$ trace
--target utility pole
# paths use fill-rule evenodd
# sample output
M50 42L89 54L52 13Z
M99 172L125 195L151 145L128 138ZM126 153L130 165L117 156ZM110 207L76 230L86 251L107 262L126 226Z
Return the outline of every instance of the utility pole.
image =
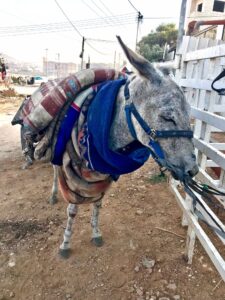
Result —
M117 54L115 50L114 55L114 69L116 69L116 58Z
M86 69L89 69L90 67L90 56L88 56L88 62L86 64Z
M83 61L84 51L85 37L82 37L82 45L81 52L79 57L81 58L81 71L83 68Z
M46 63L45 62L46 67L46 77L48 77L48 48L45 49L46 53L45 61Z
M186 8L187 0L182 0L180 12L179 25L177 41L177 43L176 48L178 52L180 47L181 46L182 40L184 33L184 26L185 20Z
M143 19L143 15L139 12L141 11L138 11L137 20L137 27L136 38L135 51L137 51L138 36L140 23L141 23Z
M57 65L57 78L61 77L60 76L60 53L57 53L58 62Z

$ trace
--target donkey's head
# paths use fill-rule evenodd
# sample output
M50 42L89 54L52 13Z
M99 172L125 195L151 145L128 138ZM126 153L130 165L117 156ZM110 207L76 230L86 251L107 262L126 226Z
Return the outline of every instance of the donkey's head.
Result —
M119 37L118 38L119 42L123 49L127 58L134 68L138 71L139 75L133 75L130 80L129 87L130 98L129 101L133 103L140 115L148 125L151 128L160 131L165 131L170 130L174 131L179 130L190 131L189 113L190 109L182 91L176 83L171 78L168 71L164 69L161 70L154 68L152 64L141 56L134 52L125 45ZM187 137L171 137L167 138L163 137L158 139L166 161L171 165L176 172L172 172L175 177L179 173L193 176L198 172L192 139ZM142 127L136 119L132 117L132 121L138 140L144 145L149 146L149 135L144 131Z

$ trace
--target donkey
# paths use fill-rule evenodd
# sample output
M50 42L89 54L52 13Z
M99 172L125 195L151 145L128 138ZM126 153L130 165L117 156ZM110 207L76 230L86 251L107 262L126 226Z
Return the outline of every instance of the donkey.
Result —
M137 72L129 75L125 83L120 86L117 93L113 108L113 112L108 135L107 140L102 139L101 141L96 140L99 133L99 129L102 125L97 118L94 110L90 117L90 124L99 124L95 129L97 135L93 137L100 148L103 145L109 149L103 149L104 154L116 155L119 160L119 164L118 169L126 166L128 172L121 172L121 174L130 172L143 164L148 158L150 154L161 167L165 167L171 171L173 177L182 181L187 177L192 177L196 175L198 171L192 140L193 134L190 129L189 114L190 109L182 91L169 75L168 70L155 68L151 63L141 56L135 53L124 44L120 37L117 37L120 44L128 60ZM72 225L78 210L78 206L83 203L93 203L93 211L91 220L92 232L92 242L97 246L102 246L103 240L98 224L99 212L105 191L109 188L111 183L114 178L103 170L95 169L94 167L99 157L88 152L89 164L92 170L99 171L95 176L95 181L98 191L97 195L95 190L90 190L90 195L86 196L86 189L91 186L89 182L80 188L74 178L79 181L81 172L79 168L79 162L76 162L77 156L69 150L79 147L72 147L70 140L67 144L68 154L64 154L63 165L54 167L54 178L53 189L54 193L52 197L53 203L56 198L58 180L60 189L63 196L69 203L67 210L68 219L62 242L59 251L62 257L67 258L70 253L70 241L72 234ZM72 176L70 170L71 164L79 176ZM75 189L73 195L70 191L70 187ZM82 169L88 178L87 169ZM131 160L131 164L135 161L134 166L128 165ZM120 160L121 154L124 159L129 161ZM74 133L71 139L74 143ZM89 138L85 141L89 144ZM118 162L115 159L113 163Z
M193 177L198 172L190 128L189 117L189 106L180 87L173 81L165 69L160 70L153 67L151 63L141 56L137 54L127 47L119 37L117 37L120 44L127 58L133 67L137 70L137 74L131 74L128 79L126 84L119 89L116 100L109 134L108 145L111 151L115 152L123 150L126 152L127 147L133 143L137 142L149 150L153 157L160 165L168 168L176 179L181 179L187 176ZM63 240L60 246L60 253L62 257L68 257L70 252L70 241L72 233L72 225L78 210L79 203L69 203L67 210L68 218ZM93 211L91 221L92 231L92 242L97 246L102 246L103 242L102 236L98 224L99 210L101 206L102 198L93 202ZM66 197L61 183L61 191Z

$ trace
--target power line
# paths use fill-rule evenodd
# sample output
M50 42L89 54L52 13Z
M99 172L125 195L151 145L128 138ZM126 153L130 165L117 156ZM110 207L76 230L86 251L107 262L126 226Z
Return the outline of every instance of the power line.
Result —
M111 10L106 6L102 0L99 0L99 1L105 9L109 14L111 16L113 16L113 14ZM125 26L119 22L121 27L124 27L123 30L124 28L127 29L126 26ZM114 20L113 21L114 23Z
M76 27L77 26L74 26L73 22L72 22L64 11L57 1L58 0L55 0L55 2L63 14L74 29L83 39L83 36L82 35Z
M173 16L175 17L170 16L172 17L144 17L144 20L153 19L151 20L158 19L160 20L161 19L177 19L180 17L176 16L178 17Z
M110 16L108 16L102 8L98 5L96 3L94 0L91 0L92 3L106 16L110 18L109 19L110 22L115 24L115 22L111 20Z
M97 13L99 12L94 11L96 10L92 8L89 4L84 1L86 0L81 1L93 12L98 16L101 18L101 16Z
M111 27L115 26L119 26L119 22L124 25L135 24L135 14L125 14L123 15L115 15L109 18L114 21L115 25L111 23L107 23L106 20L108 19L107 17L95 18L83 20L71 21L74 26L72 27L70 23L66 22L50 23L37 24L29 25L12 26L4 27L0 27L0 36L5 37L27 35L49 33L71 31L74 27L79 28L78 31L81 29L85 30L86 29L93 29ZM169 16L167 17L144 17L143 20L168 19L176 19L176 17Z
M130 0L128 0L128 1L133 8L138 12L140 11L138 10L137 9L133 4L132 4Z
M87 38L87 40L95 41L98 42L111 43L117 43L117 41L109 40L95 39L91 38Z
M104 17L99 14L96 10L87 3L85 2L87 1L83 0L83 3L93 12L98 16L103 19ZM101 11L105 16L105 12L103 12L95 2L92 1L94 0L91 0L92 2L95 6L96 8L97 6L97 9ZM106 18L106 22L109 24L110 24L107 19Z
M6 14L13 17L21 20L26 23L30 23L32 21L19 17L21 16L16 15L12 13L10 13L6 11L0 10L0 13L5 14Z
M110 15L114 15L113 14L109 9L104 3L102 0L99 0L99 1L104 7L108 12Z
M71 31L73 27L72 28L70 24L63 22L60 22L56 23L52 23L40 24L28 25L14 26L4 27L0 27L0 36L14 36L34 34L48 33L64 31ZM117 24L115 25L106 23L105 20L107 18L100 18L102 19L96 18L98 19L89 19L77 21L73 21L74 27L76 24L79 29L92 29L101 27L118 26ZM135 15L133 14L125 14L127 15L123 15L113 16L114 19L118 18L122 24L133 24L135 21Z
M35 24L28 25L10 26L5 26L7 27L2 26L1 25L0 30L5 28L9 28L10 29L15 27L18 28L27 26L30 27L36 26L49 25L57 25L68 24L64 22L56 22L54 23L49 23ZM90 23L92 24L106 19L108 18L102 17L100 18L95 18L79 20L75 21L70 21L74 24L78 23L76 24ZM136 15L133 13L128 13L130 14L113 15L112 18L114 18L116 21L118 18L122 20L125 19L132 18Z
M107 14L100 8L102 7L99 7L93 0L89 0L95 5L93 6L97 7L105 16Z
M73 23L69 18L62 8L57 1L58 0L55 0L55 2L59 8L62 12L64 16L65 16L68 21L72 26L77 33L82 37L83 41L85 41L84 37L79 31ZM92 49L100 54L104 55L105 54L101 52L94 48L91 44L87 42L87 43Z

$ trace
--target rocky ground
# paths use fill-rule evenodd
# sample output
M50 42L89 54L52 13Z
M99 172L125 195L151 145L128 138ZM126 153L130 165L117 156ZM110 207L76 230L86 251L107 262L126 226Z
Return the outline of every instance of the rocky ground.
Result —
M151 160L141 169L131 174L121 177L108 193L105 198L101 212L100 219L101 228L104 239L104 247L96 248L90 243L91 233L90 219L91 207L87 206L81 206L75 223L72 244L73 251L71 257L65 261L58 256L58 247L61 242L66 219L66 204L59 195L59 203L51 207L47 202L50 192L52 181L52 169L50 165L36 163L27 170L22 170L23 159L21 155L19 140L19 126L11 127L10 121L22 99L1 93L0 102L0 124L1 136L0 159L0 184L1 188L0 207L0 300L16 299L21 300L70 300L129 300L206 300L225 299L225 286L217 272L198 241L197 243L193 263L190 267L183 259L185 244L186 229L181 226L181 212L170 189L166 180L151 180L152 176L158 172L157 167Z

